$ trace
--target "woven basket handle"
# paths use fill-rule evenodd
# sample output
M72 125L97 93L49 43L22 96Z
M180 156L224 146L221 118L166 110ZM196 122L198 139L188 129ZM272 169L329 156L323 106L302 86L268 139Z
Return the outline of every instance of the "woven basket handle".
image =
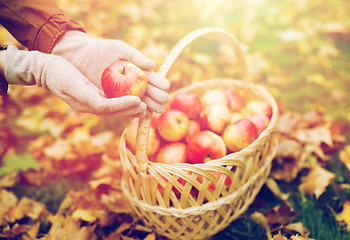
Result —
M185 48L190 45L193 41L205 35L215 33L223 34L225 36L230 40L231 40L232 46L238 60L241 70L242 80L246 82L247 76L246 62L243 54L238 42L234 36L230 33L222 29L214 28L202 28L194 31L190 33L180 40L173 48L161 66L158 72L162 77L166 76L169 70L175 61ZM140 120L137 132L136 147L136 158L137 170L141 173L145 173L148 165L147 150L147 145L148 135L152 114L152 112L148 109L145 118L141 119Z

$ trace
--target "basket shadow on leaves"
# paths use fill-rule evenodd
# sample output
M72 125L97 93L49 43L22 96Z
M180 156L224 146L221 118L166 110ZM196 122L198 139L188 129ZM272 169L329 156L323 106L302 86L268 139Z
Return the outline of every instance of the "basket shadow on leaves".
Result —
M129 200L135 212L147 226L151 227L155 232L171 239L201 239L215 234L227 226L244 212L253 201L268 177L271 169L271 163L276 154L277 148L277 140L276 125L278 114L277 104L272 96L262 87L246 81L246 64L240 48L234 36L224 30L213 28L202 28L190 33L178 42L172 50L158 72L164 77L180 53L193 41L204 35L213 33L222 34L231 40L234 51L239 61L242 72L242 80L226 79L213 79L195 83L180 89L171 94L170 100L178 92L195 92L201 95L207 90L221 88L231 88L239 90L245 98L262 100L268 103L272 108L273 112L269 126L262 132L256 140L247 147L238 152L231 153L222 158L213 160L202 164L190 164L184 163L166 164L149 161L146 154L148 132L152 113L148 112L146 117L140 121L137 133L137 143L136 154L132 153L126 146L125 137L125 130L122 135L119 148L123 169L122 188L125 195ZM215 188L212 192L208 190L208 184L214 184ZM228 187L225 183L227 178L231 179ZM213 173L220 173L220 178L215 177Z

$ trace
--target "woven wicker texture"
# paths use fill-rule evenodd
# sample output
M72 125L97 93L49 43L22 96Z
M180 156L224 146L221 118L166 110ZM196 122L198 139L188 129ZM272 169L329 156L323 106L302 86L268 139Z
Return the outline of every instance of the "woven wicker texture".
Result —
M234 36L224 30L213 28L203 28L190 33L178 42L172 50L159 70L160 75L166 76L168 71L179 55L191 42L207 34L219 34L225 36L232 44L236 57L239 61L242 74L242 80L226 79L213 79L191 84L171 94L171 98L178 92L195 92L201 95L210 89L225 88L239 89L246 98L263 100L272 106L273 112L269 126L263 131L255 141L241 151L229 154L224 157L201 164L189 164L185 163L169 164L158 163L149 161L146 154L148 133L152 113L148 112L147 116L140 121L137 133L137 141L136 154L132 153L126 146L125 137L125 130L122 136L120 144L120 155L123 166L123 175L122 188L138 216L143 219L144 223L158 233L172 239L201 239L213 235L224 228L243 213L253 201L268 177L271 167L271 162L277 152L277 140L276 125L278 110L274 99L263 87L246 82L246 63L240 48ZM208 184L215 184L214 192L208 190ZM230 178L231 185L225 185L226 178ZM214 177L217 172L221 174L219 178Z

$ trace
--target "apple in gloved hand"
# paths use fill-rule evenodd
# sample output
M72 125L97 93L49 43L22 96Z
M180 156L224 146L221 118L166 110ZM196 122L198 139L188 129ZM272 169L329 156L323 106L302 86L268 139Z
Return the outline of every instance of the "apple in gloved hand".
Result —
M102 88L107 97L110 98L119 97L127 95L133 95L141 98L145 93L147 89L148 84L148 80L146 75L143 70L138 67L132 63L124 60L120 60L113 63L106 68L103 73L101 79Z

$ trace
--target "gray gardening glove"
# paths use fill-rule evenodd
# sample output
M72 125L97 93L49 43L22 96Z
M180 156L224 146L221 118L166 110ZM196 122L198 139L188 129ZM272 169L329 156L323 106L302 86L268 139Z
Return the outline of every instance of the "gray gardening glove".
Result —
M96 86L101 89L101 77L104 69L112 63L118 60L125 60L133 63L145 71L149 82L147 91L142 101L146 103L150 109L156 112L162 112L164 108L163 104L168 101L169 97L167 92L169 89L169 81L158 74L152 71L154 64L151 60L144 56L141 52L122 41L109 39L103 39L93 38L81 31L68 31L56 44L53 49L52 53L63 57L73 64L78 69Z
M112 115L118 117L144 117L146 112L147 107L145 103L141 102L140 98L133 96L125 96L118 98L114 98L110 99L106 98L102 90L93 85L83 74L64 58L51 54L47 54L36 51L27 51L19 50L15 47L10 45L7 50L5 61L5 77L9 84L34 85L47 88L76 110L83 112L87 112L102 115Z

